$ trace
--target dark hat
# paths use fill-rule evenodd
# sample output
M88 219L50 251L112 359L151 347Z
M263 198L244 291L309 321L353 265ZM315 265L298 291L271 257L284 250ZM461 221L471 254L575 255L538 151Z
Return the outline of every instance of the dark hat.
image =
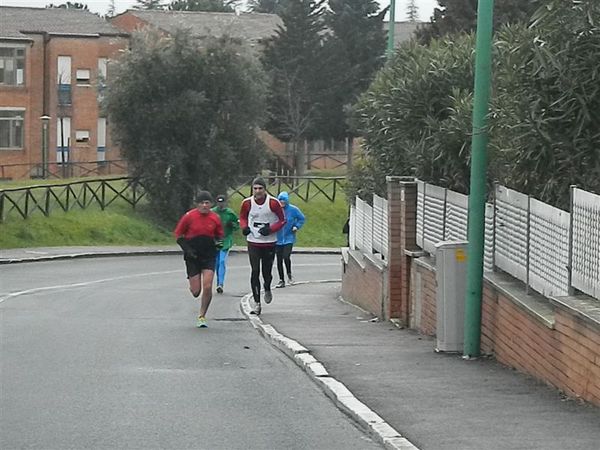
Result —
M216 197L216 201L220 203L226 201L226 196L222 194L221 194Z
M201 190L196 193L195 198L195 202L198 203L205 201L208 201L213 202L213 198L210 192L202 190Z
M265 188L266 188L266 184L265 180L261 177L258 177L254 179L252 183L252 186L257 185L259 185Z

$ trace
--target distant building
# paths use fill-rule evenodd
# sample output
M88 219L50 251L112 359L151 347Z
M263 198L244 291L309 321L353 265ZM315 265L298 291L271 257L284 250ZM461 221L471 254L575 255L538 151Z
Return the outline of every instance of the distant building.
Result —
M402 43L410 40L416 38L415 33L417 29L427 25L427 22L413 21L403 21L399 22L395 22L394 35L394 48L396 48ZM389 29L389 22L383 22L384 30L387 32Z
M112 149L106 118L99 112L98 99L106 79L108 61L128 45L128 35L98 16L84 10L45 8L0 7L0 178L24 178L42 176L44 167L51 168L62 161L79 162L98 162L119 158L118 150ZM43 116L48 116L47 133L43 133ZM43 146L43 135L48 137L47 145ZM48 151L44 155L43 147Z
M226 35L239 40L242 44L255 51L259 50L264 40L274 35L278 27L282 22L279 16L272 14L250 13L236 13L185 11L141 10L129 10L110 19L112 24L122 30L129 33L149 27L167 34L172 34L178 29L187 29L197 38L218 37Z

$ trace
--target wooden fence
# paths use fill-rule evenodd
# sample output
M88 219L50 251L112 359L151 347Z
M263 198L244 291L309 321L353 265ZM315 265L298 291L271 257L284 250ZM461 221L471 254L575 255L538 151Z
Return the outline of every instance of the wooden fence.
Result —
M61 210L66 212L76 208L85 209L91 205L97 205L103 210L118 200L122 200L134 208L146 195L144 187L138 180L128 177L121 177L108 179L93 179L63 184L56 184L33 186L22 188L10 188L0 190L0 222L4 222L8 217L19 217L25 219L39 212L45 216L49 216L52 210Z
M267 190L271 195L276 196L279 192L286 191L290 194L294 194L305 202L307 202L318 196L322 196L331 202L335 202L337 196L344 193L345 177L310 177L288 176L266 176ZM249 178L236 187L231 189L230 197L238 195L244 198L252 195L251 188L252 178Z
M129 177L117 177L119 178L93 179L60 184L52 184L15 188L0 189L0 223L11 217L26 219L34 214L42 214L48 217L53 210L61 210L67 212L76 208L85 209L91 205L99 206L103 210L118 200L122 200L134 208L147 195L143 185L139 180ZM324 197L331 202L335 202L338 195L342 194L346 177L302 177L270 176L264 177L268 184L267 191L275 196L280 192L285 190L306 202L317 197ZM252 178L249 178L230 190L230 197L238 195L243 198L251 195L251 184Z
M126 160L108 160L104 161L99 161L81 162L71 161L64 163L52 162L44 166L40 163L0 164L0 180L15 180L38 179L64 179L74 177L88 177L110 175L127 175L128 171L128 165Z

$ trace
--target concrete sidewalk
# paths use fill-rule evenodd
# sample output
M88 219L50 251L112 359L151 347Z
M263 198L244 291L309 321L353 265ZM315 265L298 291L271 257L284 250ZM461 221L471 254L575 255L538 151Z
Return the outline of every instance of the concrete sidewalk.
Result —
M274 301L269 305L264 305L261 317L248 316L255 326L266 338L296 361L336 403L388 448L479 450L498 449L575 449L588 450L600 448L600 409L563 398L558 391L490 360L465 361L458 355L434 353L435 341L409 330L400 330L388 322L382 322L340 299L340 282L326 283L300 283L274 291ZM242 311L249 314L250 296L242 300Z

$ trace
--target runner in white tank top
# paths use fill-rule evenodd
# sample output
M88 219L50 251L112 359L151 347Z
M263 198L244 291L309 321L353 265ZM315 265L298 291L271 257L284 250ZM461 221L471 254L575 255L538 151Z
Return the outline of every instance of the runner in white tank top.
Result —
M242 202L240 213L240 226L248 244L248 252L251 268L251 278L250 282L254 300L254 314L261 314L261 290L260 275L262 271L265 303L269 304L272 300L271 284L272 280L272 269L275 253L275 249L277 238L277 231L281 229L285 223L285 218L283 210L278 200L267 194L265 180L257 177L252 183L253 195Z

